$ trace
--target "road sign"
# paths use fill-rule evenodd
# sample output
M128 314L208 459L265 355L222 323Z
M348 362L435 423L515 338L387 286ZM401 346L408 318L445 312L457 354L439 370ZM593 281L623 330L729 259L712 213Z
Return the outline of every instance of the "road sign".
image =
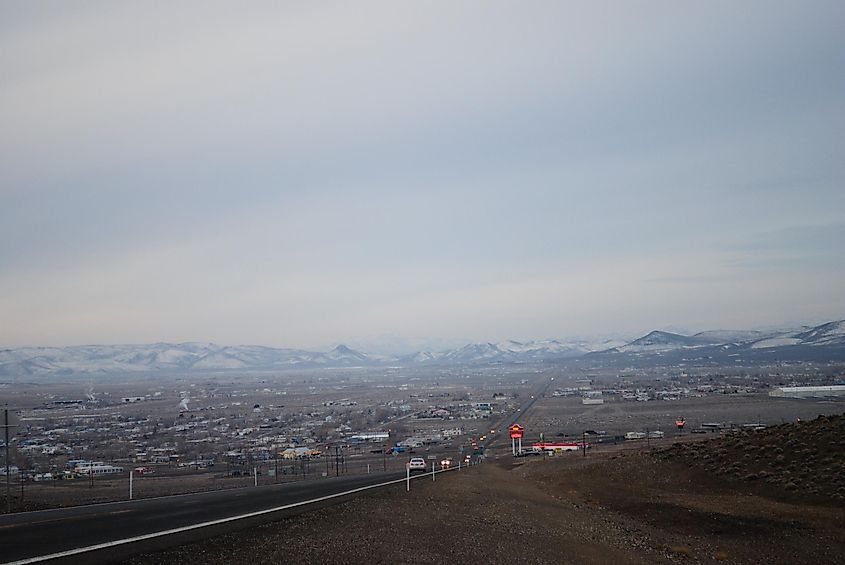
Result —
M510 439L521 439L524 435L524 427L517 424L513 424L508 428L509 432Z

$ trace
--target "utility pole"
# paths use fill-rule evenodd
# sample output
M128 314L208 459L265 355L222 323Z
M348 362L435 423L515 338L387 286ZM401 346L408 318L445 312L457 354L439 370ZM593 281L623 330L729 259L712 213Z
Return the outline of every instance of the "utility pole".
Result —
M18 419L16 414L9 411L7 404L3 410L3 414L0 426L4 428L5 450L6 489L6 512L10 513L11 509L10 488L11 488L10 479L11 470L10 461L10 428L18 427Z
M10 493L10 464L9 457L10 445L9 432L10 424L8 407L4 411L4 422L5 444L4 443L5 451L6 488L6 514L10 513L11 504Z
M339 476L340 472L339 463L339 447L335 445L335 462L336 476Z

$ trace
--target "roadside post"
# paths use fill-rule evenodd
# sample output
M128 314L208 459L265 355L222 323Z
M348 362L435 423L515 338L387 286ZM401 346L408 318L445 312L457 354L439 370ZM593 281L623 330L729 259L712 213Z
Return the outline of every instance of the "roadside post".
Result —
M544 432L540 432L539 436L540 440L540 443L543 444L545 443L544 436ZM545 453L542 453L543 456L541 460L545 463L546 459Z
M406 491L409 492L410 490L410 464L406 462Z
M133 479L134 471L130 469L129 478L129 500L133 500Z
M255 467L253 468L254 474L254 486L258 487L257 474L257 467Z

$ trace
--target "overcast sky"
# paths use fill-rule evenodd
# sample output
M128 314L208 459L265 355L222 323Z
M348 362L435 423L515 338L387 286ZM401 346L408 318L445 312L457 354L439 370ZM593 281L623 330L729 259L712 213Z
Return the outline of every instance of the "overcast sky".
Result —
M20 0L0 4L0 346L189 341L307 347L391 337L489 340L639 332L670 325L694 330L754 327L845 318L845 2L829 2L454 2L43 2Z

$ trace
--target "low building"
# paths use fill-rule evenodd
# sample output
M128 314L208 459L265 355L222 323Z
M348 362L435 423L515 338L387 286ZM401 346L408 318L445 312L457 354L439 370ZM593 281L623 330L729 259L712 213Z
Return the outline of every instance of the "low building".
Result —
M74 472L83 475L96 475L119 474L124 472L124 468L99 462L87 462L76 465Z
M775 388L768 394L773 397L792 398L816 398L839 397L845 396L845 385L833 385L829 386L809 386L783 387Z
M351 436L350 440L354 442L378 442L385 441L389 440L389 432L370 432L368 433L361 433Z

